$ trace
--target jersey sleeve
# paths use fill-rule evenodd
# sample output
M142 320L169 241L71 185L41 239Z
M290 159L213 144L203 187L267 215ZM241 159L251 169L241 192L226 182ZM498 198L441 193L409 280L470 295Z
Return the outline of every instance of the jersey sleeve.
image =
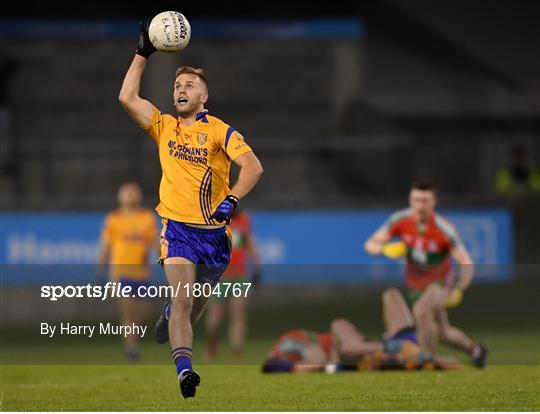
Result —
M385 230L391 238L393 238L399 236L401 231L400 228L400 224L402 217L403 214L401 212L397 212L393 214L383 223L382 227L380 228Z
M450 244L452 248L455 248L463 245L463 241L462 241L461 237L456 229L454 228L452 233L450 234L449 239Z
M454 225L447 220L442 217L437 216L435 220L437 226L441 231L447 239L451 249L458 247L463 245L463 242L459 233Z
M238 132L234 128L224 124L220 136L220 145L221 147L229 157L231 160L235 160L239 156L245 153L252 151L251 147L246 143L244 137Z
M164 126L164 114L159 111L156 107L153 107L152 112L152 117L149 125L143 126L145 125L140 125L141 128L146 131L149 135L156 143L159 147L160 138L162 134Z

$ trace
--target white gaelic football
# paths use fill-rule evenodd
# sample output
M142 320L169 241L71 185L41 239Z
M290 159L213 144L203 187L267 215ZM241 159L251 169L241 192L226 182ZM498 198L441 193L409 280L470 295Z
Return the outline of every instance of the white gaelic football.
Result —
M173 11L166 11L158 14L154 17L150 23L148 31L150 41L157 50L170 53L177 52L183 50L189 43L191 35L191 28L189 23L183 14Z

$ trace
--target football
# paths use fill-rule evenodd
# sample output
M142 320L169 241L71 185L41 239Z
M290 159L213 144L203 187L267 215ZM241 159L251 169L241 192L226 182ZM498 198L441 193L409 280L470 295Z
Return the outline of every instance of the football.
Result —
M191 28L189 22L183 14L175 11L165 11L156 15L151 21L148 30L149 37L151 42L156 49L163 52L171 53L178 52L186 48L189 43L191 35Z

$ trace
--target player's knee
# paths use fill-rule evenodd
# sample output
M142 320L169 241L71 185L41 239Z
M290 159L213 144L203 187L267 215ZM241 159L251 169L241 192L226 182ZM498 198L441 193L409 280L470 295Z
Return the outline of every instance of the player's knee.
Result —
M385 289L382 295L383 302L386 302L392 300L396 295L400 295L400 293L398 289L396 288L388 288L386 289Z
M430 306L429 302L425 301L419 301L414 305L413 309L413 313L415 320L424 320L432 316L434 312L433 308Z
M171 299L171 313L182 315L190 316L193 305L192 299L188 297L178 297Z
M346 319L342 318L338 318L331 321L330 326L330 330L335 333L340 331L344 328L350 325L350 324Z
M428 300L433 303L438 302L442 299L441 298L445 297L445 293L444 289L440 286L436 284L432 284L426 288L421 298L422 299Z
M438 331L438 336L440 341L446 341L448 337L448 335L446 329L442 328L441 327Z

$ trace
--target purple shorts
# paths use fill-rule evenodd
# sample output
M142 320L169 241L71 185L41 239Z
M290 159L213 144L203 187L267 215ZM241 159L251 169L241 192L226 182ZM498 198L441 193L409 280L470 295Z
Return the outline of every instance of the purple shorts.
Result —
M197 271L196 282L203 283L209 283L213 286L217 283L230 262L230 241L225 227L214 229L207 229L190 226L183 223L168 219L163 219L164 227L161 238L162 252L160 259L160 265L166 258L175 257L182 257L187 259L197 266Z

